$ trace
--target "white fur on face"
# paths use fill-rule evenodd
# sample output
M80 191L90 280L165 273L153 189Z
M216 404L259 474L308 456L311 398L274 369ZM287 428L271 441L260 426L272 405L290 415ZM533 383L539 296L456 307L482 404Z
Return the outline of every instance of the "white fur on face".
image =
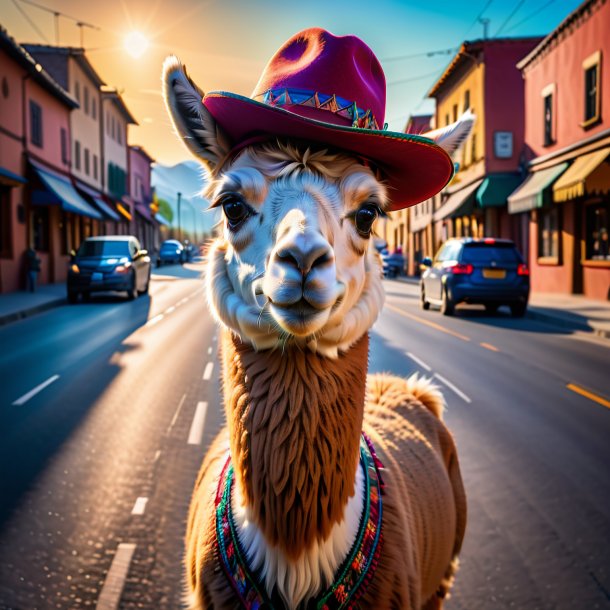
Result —
M339 350L345 350L365 333L375 321L383 303L380 260L372 244L372 239L361 236L356 229L352 213L368 202L374 202L382 208L385 204L385 192L370 170L348 156L306 152L302 154L291 147L267 147L263 150L247 150L215 181L213 197L219 205L228 192L238 196L251 210L250 216L234 230L225 219L222 238L216 239L209 253L207 271L207 291L212 310L219 321L259 349L273 348L289 342L304 346L326 356L336 357Z

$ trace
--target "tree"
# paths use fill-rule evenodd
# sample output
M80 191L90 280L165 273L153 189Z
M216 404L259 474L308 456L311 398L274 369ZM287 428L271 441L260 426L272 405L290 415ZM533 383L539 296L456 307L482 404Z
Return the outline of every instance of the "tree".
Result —
M167 221L171 223L173 219L174 214L173 209L169 203L165 199L157 198L155 197L156 201L155 201L158 207L158 214L164 217Z

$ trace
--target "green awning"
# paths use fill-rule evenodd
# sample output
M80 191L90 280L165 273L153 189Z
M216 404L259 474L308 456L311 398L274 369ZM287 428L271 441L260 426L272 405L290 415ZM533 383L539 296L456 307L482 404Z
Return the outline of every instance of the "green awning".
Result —
M476 199L478 206L482 208L493 207L502 207L507 205L508 196L524 181L520 174L508 173L499 173L497 174L489 174L484 180L481 186L476 193Z
M508 211L512 214L526 212L541 207L545 204L551 202L552 193L550 187L555 181L568 167L568 163L566 162L541 170L529 174L525 181L508 197Z

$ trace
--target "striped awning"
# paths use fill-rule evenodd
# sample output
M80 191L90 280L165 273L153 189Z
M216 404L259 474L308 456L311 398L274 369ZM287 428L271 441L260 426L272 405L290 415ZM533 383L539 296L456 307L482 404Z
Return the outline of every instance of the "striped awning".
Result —
M508 197L508 211L512 214L530 211L542 207L545 203L549 203L551 198L551 193L550 188L554 181L566 170L569 163L565 162L536 172L530 173L523 183Z
M119 215L110 207L110 205L103 200L103 195L98 191L79 181L76 181L77 190L81 191L82 193L90 198L95 206L109 219L115 221L120 221L121 219Z
M588 194L604 194L610 192L610 164L604 163L610 154L610 146L597 151L577 157L569 168L557 181L553 186L553 199L557 202L567 201Z
M450 195L439 209L433 215L434 220L441 220L448 217L453 217L470 212L470 208L474 208L475 198L475 194L482 183L484 179L479 179Z

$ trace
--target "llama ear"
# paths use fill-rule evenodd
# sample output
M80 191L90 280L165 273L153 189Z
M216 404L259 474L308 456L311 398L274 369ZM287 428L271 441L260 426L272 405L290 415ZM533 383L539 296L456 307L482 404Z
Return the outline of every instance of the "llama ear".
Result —
M204 94L189 77L184 66L176 56L168 56L164 62L162 75L163 97L174 127L178 135L192 153L203 161L209 171L213 171L220 161L224 159L230 150L229 142L222 130L205 107L202 101Z
M445 127L421 134L422 136L433 140L436 144L442 148L451 156L461 146L471 133L476 119L476 116L470 110L466 110L457 121Z

